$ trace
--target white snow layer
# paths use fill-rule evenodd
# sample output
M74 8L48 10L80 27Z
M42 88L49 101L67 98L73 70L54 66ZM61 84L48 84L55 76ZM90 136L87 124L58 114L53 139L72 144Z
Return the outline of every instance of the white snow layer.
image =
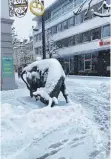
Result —
M102 151L103 147L102 142L102 135L97 128L93 122L88 119L87 114L80 105L78 105L74 104L73 106L64 108L56 107L52 109L48 107L38 110L33 110L27 113L19 115L17 109L13 109L14 106L9 104L3 104L2 107L2 134L1 138L2 144L2 159L33 159L40 155L42 146L39 151L40 152L33 151L33 145L35 148L35 141L37 142L36 143L43 138L48 134L68 124L73 124L75 130L74 130L76 135L81 132L82 135L82 131L86 131L85 136L90 136L90 138L92 145L88 146L92 149L94 148L99 151ZM104 156L105 155L103 151L102 156ZM89 158L84 158L87 159Z
M50 93L54 88L61 76L65 77L65 74L62 68L62 67L59 62L55 59L44 59L46 60L42 60L34 62L23 69L23 71L29 72L34 66L37 66L37 69L41 71L43 74L45 70L48 69L48 74L45 87L45 91L47 91L47 93Z
M108 147L107 149L108 142L108 138L106 132L99 128L99 122L98 124L93 120L92 115L95 108L97 109L95 113L96 117L104 118L100 114L104 115L108 108L107 104L103 112L105 104L108 100L109 93L107 93L108 89L105 80L92 80L90 76L89 81L83 77L79 79L75 77L67 79L67 84L69 93L69 97L74 101L71 101L71 99L69 104L65 104L61 95L59 101L59 106L51 108L47 107L43 107L40 103L29 97L29 93L27 88L10 91L2 91L1 124L2 124L1 135L1 153L2 159L104 159L108 158ZM22 84L20 80L17 79L18 85L19 86ZM88 108L84 105L88 102ZM79 104L76 102L79 98Z

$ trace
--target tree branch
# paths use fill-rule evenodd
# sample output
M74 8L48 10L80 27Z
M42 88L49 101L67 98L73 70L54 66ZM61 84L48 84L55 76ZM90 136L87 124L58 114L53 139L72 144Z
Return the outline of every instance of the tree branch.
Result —
M96 12L92 9L91 11L93 16L94 15L102 18L105 17L110 17L111 15L111 11L110 13L111 7L111 5L106 2L106 0L103 0L103 2L101 6L100 7L99 9L98 7L98 11L102 10L100 9L105 9L105 10L109 12L107 13L102 13L104 14L97 12ZM82 11L83 7L87 1L88 0L85 0L79 7L77 11L73 12L75 16L76 15L77 15ZM88 6L87 10L85 14L86 17L89 12L91 8L91 6L92 0L90 0L88 4Z

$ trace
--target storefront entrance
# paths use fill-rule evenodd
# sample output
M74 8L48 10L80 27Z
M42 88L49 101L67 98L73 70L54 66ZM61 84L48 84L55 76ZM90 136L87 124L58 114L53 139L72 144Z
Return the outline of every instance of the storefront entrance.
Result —
M103 51L99 52L98 61L98 72L99 76L110 76L110 51L109 50L107 51Z

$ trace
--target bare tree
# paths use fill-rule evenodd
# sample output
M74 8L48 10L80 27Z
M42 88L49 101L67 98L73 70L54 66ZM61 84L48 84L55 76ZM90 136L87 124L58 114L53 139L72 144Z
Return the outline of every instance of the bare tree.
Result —
M12 27L12 44L14 45L20 42L18 38L18 35L16 34L15 27Z
M58 53L58 45L57 47L56 43L52 38L50 31L47 31L46 34L46 52L49 56L49 58L50 58L54 57L52 56Z
M29 54L29 49L28 51L24 42L22 44L21 50L21 54L20 52L21 56L20 59L23 65L27 65L30 61L33 61L32 55ZM25 40L25 42L26 42L26 41Z
M98 12L94 10L95 9L91 9L91 4L93 0L90 0L88 3L88 7L86 12L85 15L86 17L89 13L89 11L92 15L97 16L102 18L105 17L110 17L111 15L111 5L110 3L109 5L107 0L103 0L102 2L102 6L101 4L100 8L98 8ZM77 15L81 12L84 6L87 2L87 0L84 0L83 2L75 12L74 10L74 14ZM99 12L102 8L103 11L103 9L107 12L101 13L99 13Z

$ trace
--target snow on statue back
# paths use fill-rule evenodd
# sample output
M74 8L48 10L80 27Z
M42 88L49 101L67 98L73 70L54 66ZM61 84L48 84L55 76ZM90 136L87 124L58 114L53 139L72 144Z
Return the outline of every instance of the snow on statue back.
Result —
M44 87L40 85L40 89L33 93L33 94L38 100L38 97L41 101L42 102L48 105L49 104L50 106L56 104L58 100L57 99L61 90L62 93L65 98L67 103L68 102L66 90L65 81L65 74L62 68L62 67L59 62L55 59L46 59L44 60L37 61L29 65L23 69L23 72L27 72L26 73L30 75L30 79L32 76L33 68L36 68L35 74L35 78L39 81L39 79L36 73L39 73L40 78L40 82L43 77L43 81L39 83L43 84L41 83L44 82L44 78L45 78L45 83ZM47 73L47 79L44 74L46 71ZM34 73L33 74L34 76Z

